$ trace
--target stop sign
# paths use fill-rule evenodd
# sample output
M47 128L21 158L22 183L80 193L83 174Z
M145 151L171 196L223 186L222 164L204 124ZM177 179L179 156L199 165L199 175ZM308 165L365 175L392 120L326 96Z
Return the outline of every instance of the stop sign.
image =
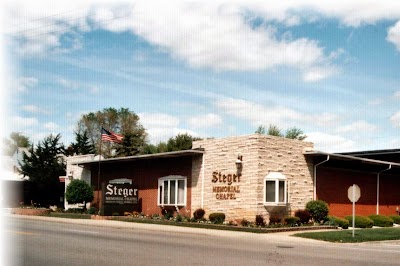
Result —
M354 184L354 185L349 187L348 190L348 197L351 202L357 202L359 199L361 195L360 187L358 185ZM353 186L354 188L354 196L353 193Z

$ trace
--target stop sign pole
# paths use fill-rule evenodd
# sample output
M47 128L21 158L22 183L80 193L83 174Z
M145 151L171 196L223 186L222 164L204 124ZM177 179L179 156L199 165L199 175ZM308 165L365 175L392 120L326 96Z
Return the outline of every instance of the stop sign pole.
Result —
M352 229L352 236L354 239L355 217L355 201L356 203L359 199L361 195L360 189L358 185L354 184L348 188L348 197L349 199L352 203Z

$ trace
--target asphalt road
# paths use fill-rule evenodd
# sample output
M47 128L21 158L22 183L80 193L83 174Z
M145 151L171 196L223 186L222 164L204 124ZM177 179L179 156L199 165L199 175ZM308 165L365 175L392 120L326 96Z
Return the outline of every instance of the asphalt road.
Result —
M5 265L137 265L294 265L400 265L400 245L388 243L345 244L330 243L293 237L283 233L259 234L199 229L126 223L110 221L69 221L62 219L36 219L8 216L3 219L5 242L3 246L3 251L8 260Z

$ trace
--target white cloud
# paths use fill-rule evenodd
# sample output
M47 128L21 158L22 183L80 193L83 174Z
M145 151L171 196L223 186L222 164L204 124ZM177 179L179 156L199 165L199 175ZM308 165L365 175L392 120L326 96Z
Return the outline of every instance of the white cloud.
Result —
M208 113L208 114L192 117L188 119L188 124L193 128L207 128L217 126L222 124L222 118L218 115L212 113Z
M58 80L57 79L58 84L59 84L66 89L73 90L85 90L92 94L95 94L99 92L99 88L96 86L92 85L88 85L84 83L75 81L76 80L70 80L62 78Z
M150 127L177 127L179 124L179 119L176 117L167 114L161 113L139 113L138 115L140 119L140 122L145 128Z
M150 143L157 144L160 142L166 142L169 138L174 137L178 134L188 133L193 136L198 136L197 133L190 130L179 128L179 118L167 114L161 113L139 113L138 115L140 118L140 123L145 127L147 132L149 135L149 139Z
M10 125L9 131L19 131L24 132L28 129L33 126L38 125L38 119L34 117L27 117L16 116L12 117L8 124L9 125Z
M338 19L344 26L355 27L365 24L372 24L384 19L400 19L400 7L398 1L336 1L334 5L323 1L301 0L296 2L288 1L271 4L248 1L201 3L176 2L173 6L168 2L147 3L139 1L134 4L90 1L86 3L79 2L79 6L60 4L45 4L38 8L17 0L17 4L8 4L5 21L14 27L6 27L8 36L12 36L12 40L23 54L45 54L49 51L56 52L67 52L81 47L81 33L101 28L112 32L131 31L156 46L194 67L211 68L217 71L244 71L267 70L282 66L298 69L302 73L304 81L317 81L333 75L340 69L334 63L337 56L343 53L342 49L328 53L316 40L300 37L296 39L290 36L290 26L308 22L315 22L322 18ZM394 26L390 28L387 40L393 42L399 48L399 35L400 21ZM278 22L287 28L286 33L280 36L271 22ZM262 17L265 23L257 27L250 26L252 19ZM64 42L65 37L70 41Z
M399 127L400 129L400 111L394 114L390 117L390 120L394 127Z
M60 128L59 125L55 124L57 123L51 122L49 122L45 124L44 127L49 130L51 131L55 131L59 129Z
M287 107L269 104L263 105L253 102L240 99L228 98L220 98L215 102L215 106L225 113L250 122L255 128L260 125L266 125L273 124L285 128L296 126L301 127L302 124L307 123L311 123L319 126L328 127L334 126L339 121L339 117L336 115L331 113L311 114L303 113Z
M388 29L387 40L388 41L394 44L397 50L400 52L400 19L396 24Z
M21 108L25 111L32 113L41 114L39 113L44 114L49 113L44 109L35 105L26 105Z
M396 91L393 96L394 96L394 98L400 99L400 91Z
M370 133L377 130L377 126L374 125L362 120L358 120L360 121L356 121L348 125L341 126L337 128L337 132L340 133Z
M38 79L37 79L33 77L20 77L15 81L15 85L13 86L17 92L24 92L38 84Z
M309 141L314 143L314 149L316 150L328 152L344 152L357 150L355 148L355 142L353 141L340 136L333 135L320 132L310 132L312 133L307 133L307 136L306 141Z
M380 105L384 103L384 100L380 98L375 98L377 99L373 99L369 101L368 100L368 105L375 106Z

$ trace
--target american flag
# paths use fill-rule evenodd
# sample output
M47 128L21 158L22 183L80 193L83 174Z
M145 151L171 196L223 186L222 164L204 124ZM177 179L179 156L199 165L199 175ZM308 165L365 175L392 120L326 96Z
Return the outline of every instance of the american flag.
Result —
M122 143L123 136L107 130L102 127L101 132L101 140L105 142L111 142L118 143Z

